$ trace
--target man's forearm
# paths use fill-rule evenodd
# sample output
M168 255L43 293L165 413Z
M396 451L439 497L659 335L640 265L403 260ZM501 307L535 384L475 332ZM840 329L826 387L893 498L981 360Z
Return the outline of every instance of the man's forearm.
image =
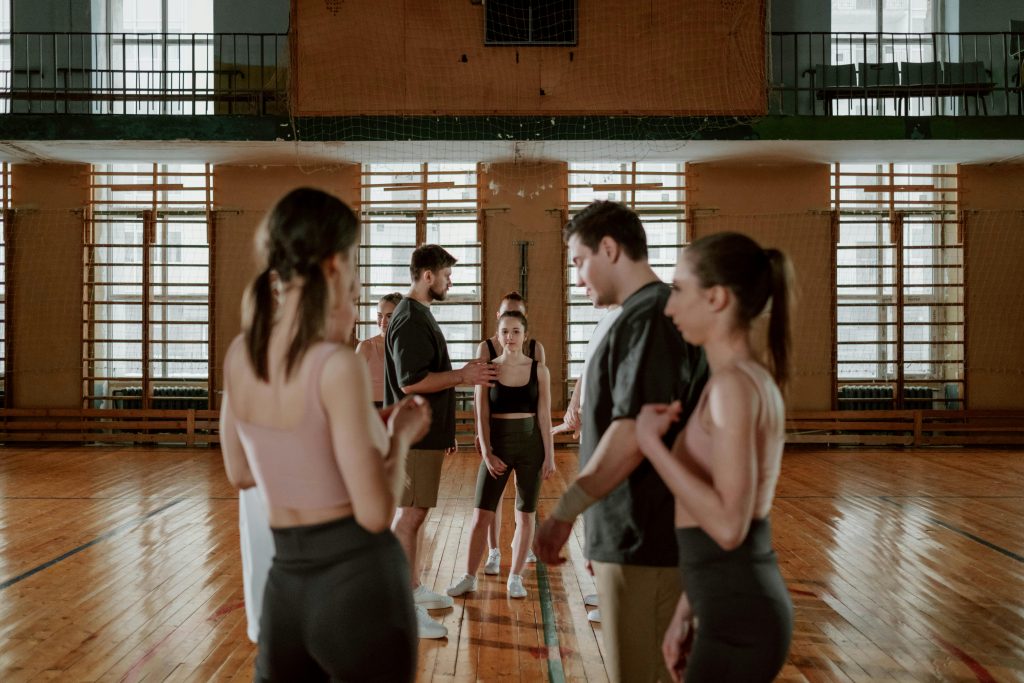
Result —
M579 475L576 481L592 498L599 499L605 497L628 477L644 459L638 447L635 435L635 419L620 419L614 421L602 437L593 455Z
M402 387L404 394L426 394L435 393L464 384L463 383L463 374L461 370L452 370L443 372L429 372L425 378L414 384Z

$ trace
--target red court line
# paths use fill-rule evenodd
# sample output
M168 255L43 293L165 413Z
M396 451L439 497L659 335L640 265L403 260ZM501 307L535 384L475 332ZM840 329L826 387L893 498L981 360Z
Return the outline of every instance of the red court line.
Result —
M120 680L124 683L137 681L140 670L146 663L152 659L156 652L174 633L173 630L148 650L134 663ZM215 611L207 620L211 622L231 612L244 607L244 601L235 603L224 605Z
M244 607L244 600L236 603L224 605L215 611L206 621L212 622L231 612Z
M139 673L142 668L154 655L157 649L163 645L175 632L171 631L162 639L143 654L129 669L120 680L123 683L135 683L139 678Z
M983 665L961 649L955 645L945 640L933 632L931 637L946 650L950 654L957 658L970 669L980 683L997 683L996 679L991 675ZM799 589L789 588L790 593L803 596L818 597L815 593Z
M936 634L932 633L934 640L950 653L962 661L974 674L977 679L980 683L996 683L996 679L990 674L984 666L968 654L955 645L945 640Z

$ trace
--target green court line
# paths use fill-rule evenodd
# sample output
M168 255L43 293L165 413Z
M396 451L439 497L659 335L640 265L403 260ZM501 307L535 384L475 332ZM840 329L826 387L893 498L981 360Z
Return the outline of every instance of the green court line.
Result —
M561 651L558 636L549 579L546 565L538 560L536 567L539 597L541 607L544 632L544 640L547 651L548 671L548 679L550 683L565 683L565 677L561 657Z

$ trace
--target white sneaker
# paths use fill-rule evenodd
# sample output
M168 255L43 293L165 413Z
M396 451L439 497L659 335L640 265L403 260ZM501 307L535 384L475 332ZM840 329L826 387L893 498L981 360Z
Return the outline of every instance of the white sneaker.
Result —
M498 548L493 548L489 551L487 560L484 566L484 573L488 575L498 575L500 571L501 554Z
M416 605L415 609L418 633L418 637L424 639L438 639L447 637L448 630L445 625L436 621L431 618L423 607Z
M447 595L453 597L457 597L469 592L477 591L477 578L469 574L463 574L462 578L457 582L448 587L446 590Z
M587 594L583 599L584 605L590 607L597 607L599 603L598 602L598 594Z
M529 549L525 561L528 563L537 563L537 558L532 549Z
M595 609L588 612L588 621L595 623L601 623L601 618L600 611L599 609Z
M524 598L527 596L527 592L523 585L523 580L521 575L514 574L510 574L507 583L507 588L509 597L514 598Z
M428 610L444 609L454 606L454 601L451 597L433 592L427 589L425 585L421 584L413 591L414 604Z

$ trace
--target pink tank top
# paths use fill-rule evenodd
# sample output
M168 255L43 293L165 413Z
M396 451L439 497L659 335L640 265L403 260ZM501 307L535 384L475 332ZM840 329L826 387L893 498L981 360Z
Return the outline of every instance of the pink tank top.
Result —
M305 509L325 508L349 504L351 499L335 458L330 428L320 397L321 378L323 367L327 359L340 345L329 343L319 343L306 351L308 369L304 416L295 427L287 429L275 428L237 420L237 430L256 482L271 506Z
M783 406L782 399L777 387L766 369L754 362L741 362L735 366L749 376L757 388L760 409L758 414L756 443L758 468L757 473L758 478L754 510L756 515L762 514L770 504L773 497L781 466L781 454L785 439ZM701 419L709 393L710 382L705 388L685 427L684 442L687 452L701 469L710 473L713 453L712 438Z

